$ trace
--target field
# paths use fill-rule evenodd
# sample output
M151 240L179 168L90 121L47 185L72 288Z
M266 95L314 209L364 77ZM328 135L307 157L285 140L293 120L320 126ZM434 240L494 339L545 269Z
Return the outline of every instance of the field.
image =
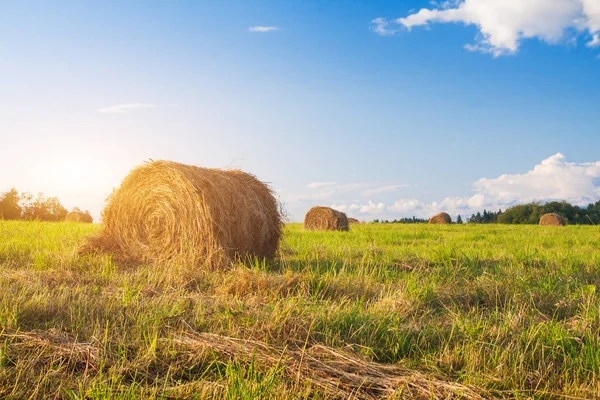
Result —
M225 271L201 271L182 265L123 266L114 264L108 256L76 256L80 241L99 227L89 224L0 221L0 398L349 398L389 397L394 398L596 398L600 396L600 229L588 226L551 227L495 225L442 226L361 224L348 233L303 231L300 225L288 224L278 258L272 264L256 261L236 265Z

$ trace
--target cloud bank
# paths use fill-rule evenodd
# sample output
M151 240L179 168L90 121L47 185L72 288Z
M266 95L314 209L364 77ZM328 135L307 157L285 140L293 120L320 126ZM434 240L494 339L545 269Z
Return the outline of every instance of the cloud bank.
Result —
M535 38L550 44L564 43L570 36L581 35L585 37L589 47L600 46L600 0L454 0L454 1L432 2L434 7L422 9L407 16L388 21L383 18L377 18L372 21L372 30L381 35L393 35L401 28L409 30L415 27L426 26L435 23L457 23L476 26L479 31L474 43L465 45L466 50L492 54L496 56L516 54L523 40Z
M324 203L329 200L329 205L352 216L368 220L379 218L391 219L415 216L426 218L440 211L446 211L455 218L459 214L465 217L484 209L492 210L505 209L513 205L537 201L560 201L564 200L576 205L585 206L600 200L600 161L592 162L569 162L563 154L558 153L545 159L528 171L520 174L505 174L495 178L482 178L472 184L473 195L461 197L448 197L438 201L426 202L416 198L402 197L390 197L390 193L397 193L409 186L396 184L380 185L360 183L342 185L332 184L325 187L311 187L312 191L303 197L299 196L291 201L317 202ZM339 200L353 195L365 201L347 202Z

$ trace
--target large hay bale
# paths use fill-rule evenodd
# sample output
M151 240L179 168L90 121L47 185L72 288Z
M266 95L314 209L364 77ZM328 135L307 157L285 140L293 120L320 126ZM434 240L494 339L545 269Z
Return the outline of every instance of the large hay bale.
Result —
M75 222L92 223L93 221L93 217L88 213L75 210L68 213L65 218L65 221L71 222Z
M357 219L348 217L348 224L351 225L355 224L359 224L361 222Z
M348 223L348 219L345 213L333 209L328 207L316 206L308 211L304 219L304 228L308 230L329 230L348 231L349 228Z
M540 219L539 225L544 226L565 226L566 224L566 220L561 215L554 213L548 213L543 215Z
M252 175L238 170L225 170L202 168L169 161L152 161L136 168L124 179L120 187L112 193L102 214L103 226L98 236L91 238L81 251L95 250L112 253L117 259L138 262L160 262L172 260L188 264L220 267L235 259L246 257L270 258L275 255L282 232L282 216L280 207L270 188Z
M452 222L450 215L444 212L441 212L437 214L430 218L429 223L430 224L451 224Z

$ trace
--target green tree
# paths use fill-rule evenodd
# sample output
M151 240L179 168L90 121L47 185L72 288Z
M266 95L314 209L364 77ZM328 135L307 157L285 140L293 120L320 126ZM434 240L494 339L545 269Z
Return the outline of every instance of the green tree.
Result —
M457 218L456 223L459 224L463 224L463 221L460 215L458 215Z
M56 197L45 199L42 193L39 193L35 198L29 193L22 194L23 208L23 218L27 220L56 221L60 221L64 219L68 212Z
M17 220L22 218L21 197L15 188L13 188L7 192L3 193L0 197L0 219L13 220Z

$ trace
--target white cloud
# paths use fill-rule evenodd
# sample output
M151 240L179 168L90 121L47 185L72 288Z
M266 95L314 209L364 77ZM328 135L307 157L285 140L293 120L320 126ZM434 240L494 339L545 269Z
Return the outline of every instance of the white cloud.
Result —
M530 171L524 174L504 175L494 179L481 179L474 184L475 189L485 195L486 199L493 199L500 204L512 204L516 202L524 202L548 200L566 200L575 204L584 205L597 201L600 194L598 183L600 176L600 161L589 163L574 163L565 161L565 156L559 153L544 160Z
M381 213L385 211L387 209L386 208L385 204L380 202L376 204L369 200L368 204L361 206L359 210L358 210L360 214L374 214L376 215Z
M336 198L343 197L365 197L365 200L370 197L387 193L392 193L402 188L412 186L405 184L390 184L389 182L384 184L360 182L354 182L342 184L336 182L316 181L306 185L310 192L299 195L291 195L285 199L289 202L296 202L322 200L326 200L335 201Z
M396 33L400 26L409 30L418 26L426 26L432 23L461 23L465 25L475 25L479 30L475 43L465 45L466 50L488 53L498 56L517 53L522 40L536 38L551 44L563 42L570 32L586 32L594 37L590 43L594 43L600 30L600 0L460 0L452 2L436 2L432 9L424 8L405 17L390 21L380 18L373 20L377 27L372 30L380 34Z
M332 186L336 184L336 182L312 182L307 185L308 188L320 188L330 186Z
M388 207L388 210L397 213L404 215L410 213L414 213L424 209L426 205L420 201L416 199L399 199L394 202L393 205Z
M377 18L372 20L370 29L375 32L379 34L384 36L389 35L393 35L401 30L398 27L394 28L390 28L390 22L382 18Z
M391 193L405 187L409 187L411 185L402 184L404 185L387 185L368 189L362 192L363 195L369 197L385 193Z
M309 207L320 205L335 204L334 208L352 215L356 215L361 213L376 218L386 211L385 198L393 195L403 188L414 187L410 185L391 182L370 183L364 182L339 183L331 181L317 181L306 184L307 189L302 193L297 194L287 193L282 196L282 200L291 213L299 220ZM377 201L370 200L377 197Z
M381 202L377 203L371 202L373 201L368 201L368 203L364 205L354 204L350 205L338 204L333 203L330 207L337 210L352 215L358 215L356 214L377 216L384 214L386 210L385 204Z
M138 109L144 109L157 108L159 105L144 103L127 103L129 104L124 104L102 108L97 110L98 112L103 113L122 113Z
M288 202L313 202L319 200L324 200L328 201L335 196L335 191L331 190L326 191L297 195L287 196L285 200Z
M251 32L258 33L265 33L279 30L279 28L274 26L251 26L247 29Z
M585 44L589 47L595 47L600 46L600 34L594 34L591 40L587 43Z
M600 1L596 0L582 0L583 2L584 13L587 18L587 29L592 33L600 33ZM585 18L582 22L585 26L586 23Z
M453 7L460 3L460 0L446 0L444 1L430 0L430 5L437 8L446 9Z
M441 211L446 211L454 217L460 213L464 217L485 209L492 210L505 209L513 205L537 201L560 201L564 200L576 205L585 206L600 200L600 161L577 163L567 161L564 155L557 153L541 162L529 171L521 174L505 174L495 178L483 178L473 183L474 195L463 197L447 197L442 200L429 203L413 198L400 198L388 206L381 202L377 203L370 201L365 204L353 204L349 206L342 203L335 206L342 210L352 211L356 214L383 217L389 219L412 216L427 217Z

